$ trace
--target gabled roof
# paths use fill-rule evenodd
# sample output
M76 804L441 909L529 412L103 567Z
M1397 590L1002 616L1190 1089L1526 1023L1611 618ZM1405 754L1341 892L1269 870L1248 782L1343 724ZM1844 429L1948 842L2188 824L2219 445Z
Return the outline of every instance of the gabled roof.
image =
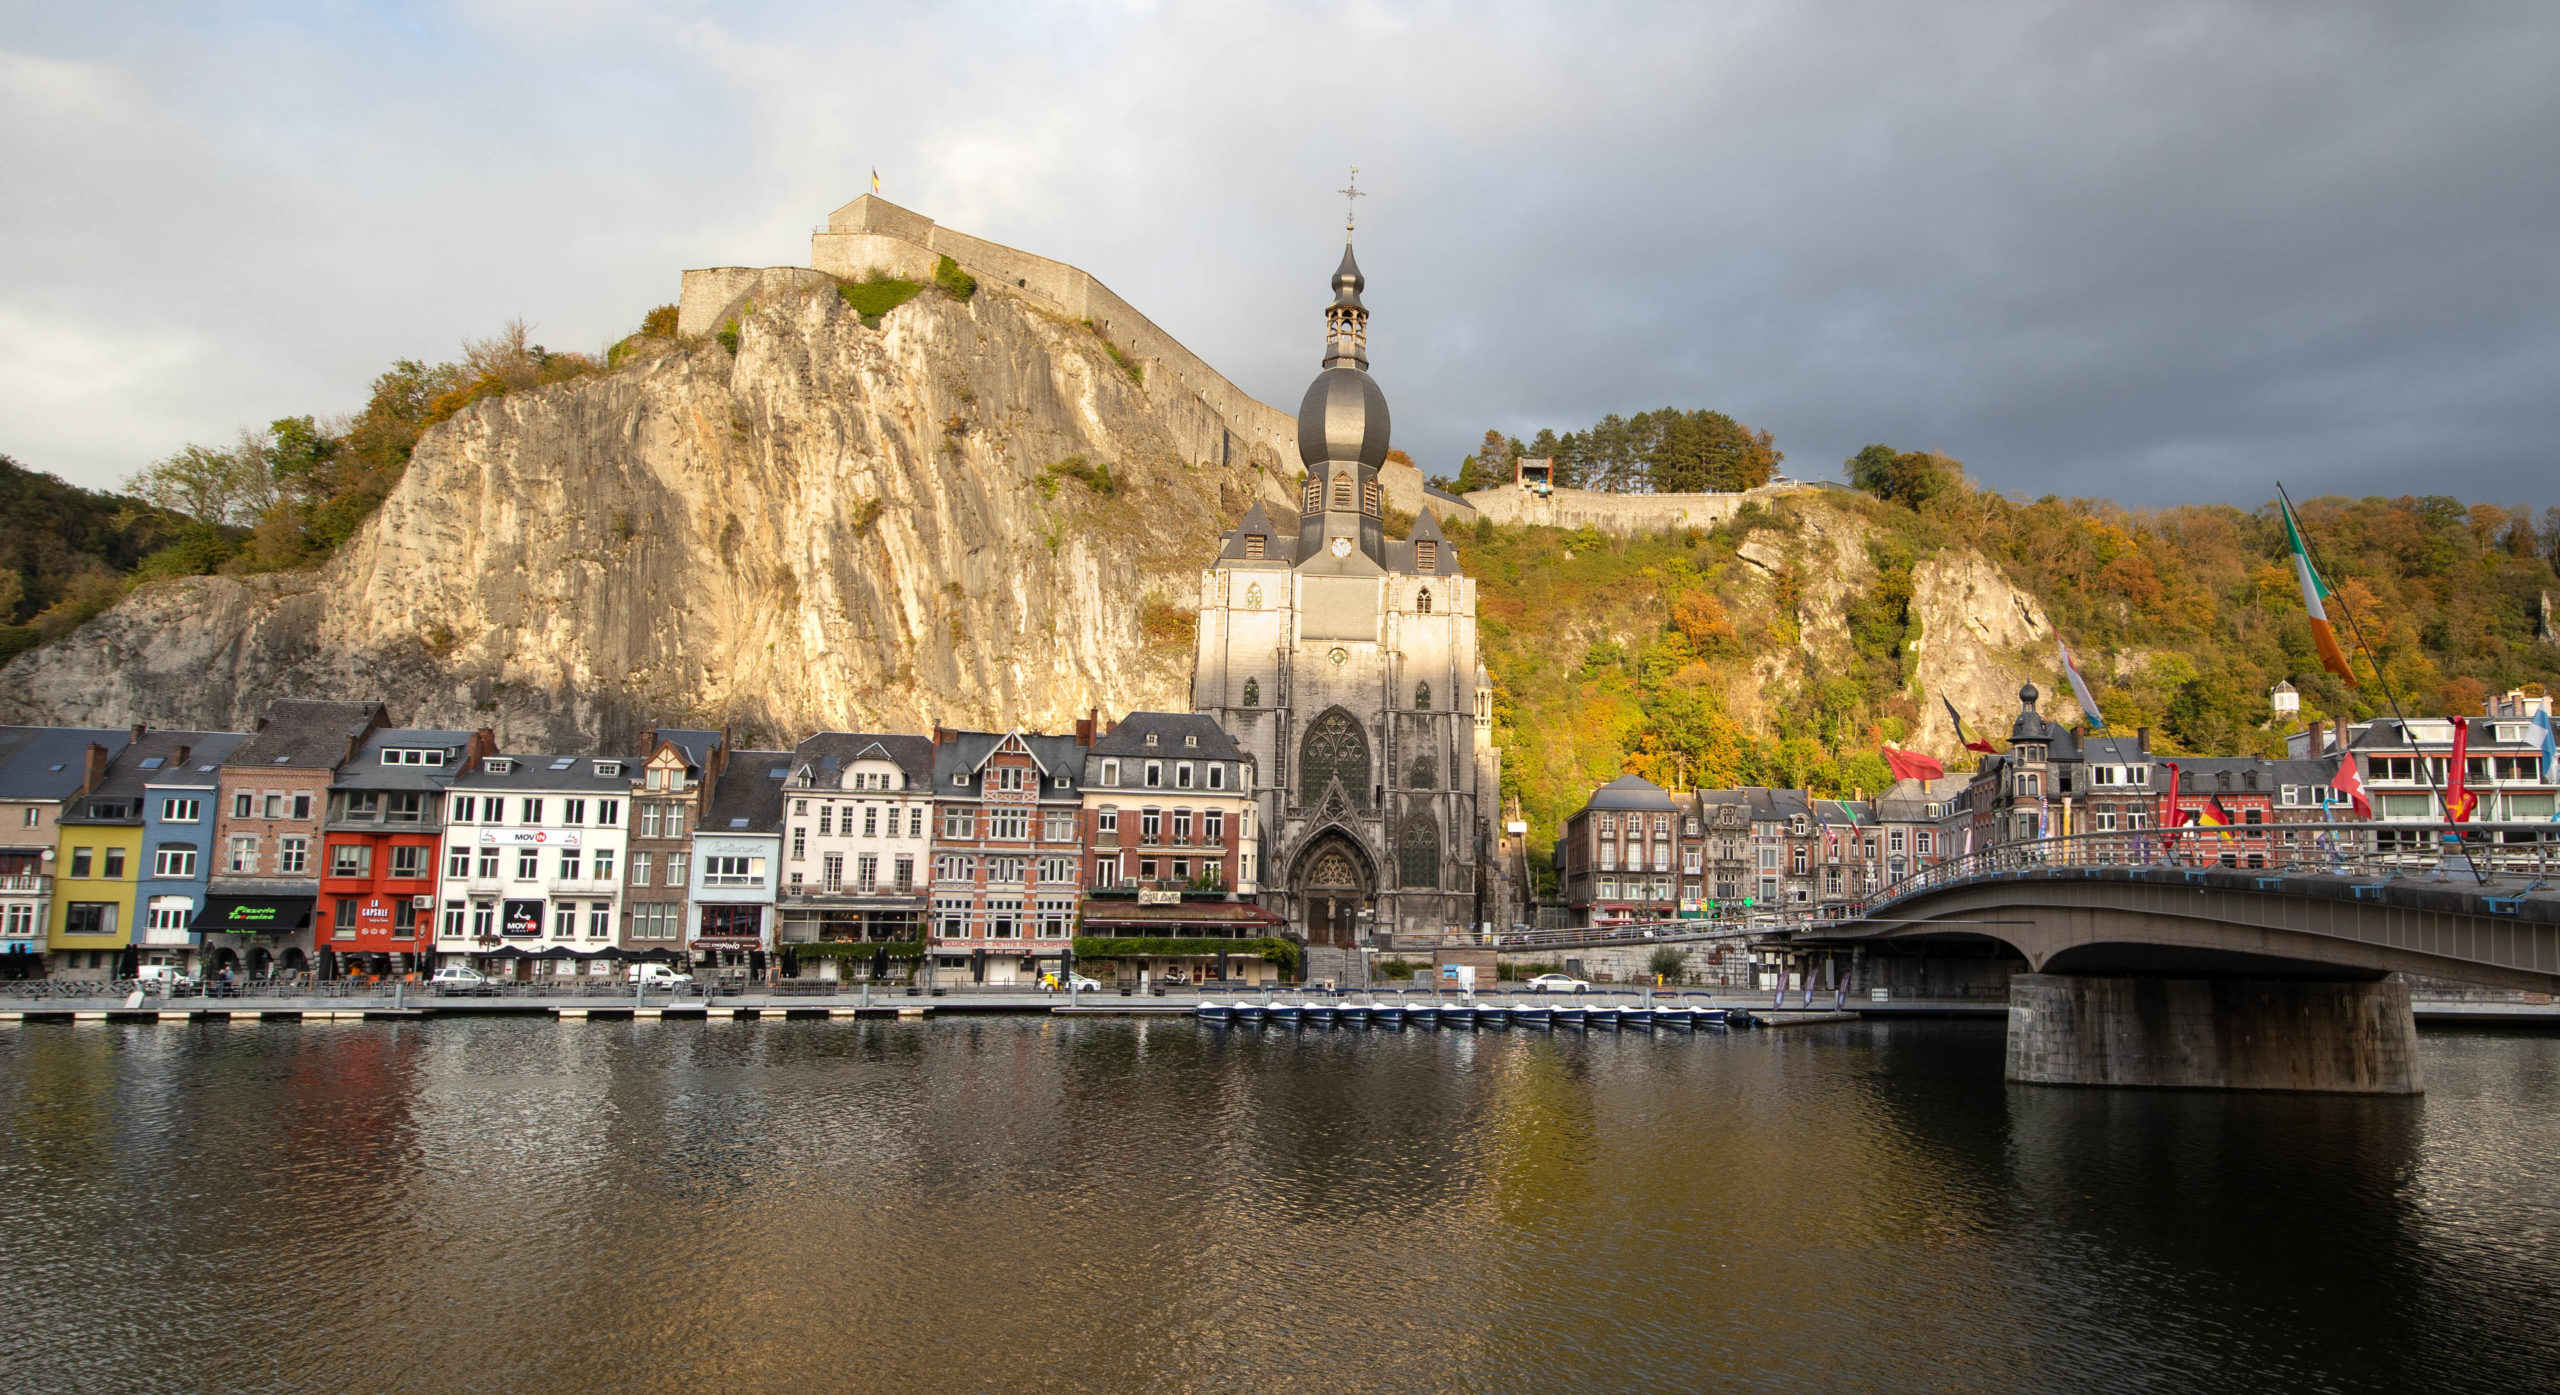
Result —
M1274 520L1261 501L1257 499L1235 529L1223 534L1219 561L1271 562L1293 566L1297 560L1298 518L1292 514L1285 528ZM1244 540L1247 535L1258 535L1265 539L1262 557L1248 559Z
M944 797L973 796L981 788L975 775L1009 742L1018 742L1041 774L1040 793L1043 798L1057 798L1082 789L1082 748L1072 736L1039 735L1015 731L1003 733L983 732L948 732L935 749L932 782L933 792ZM955 783L955 776L969 776L966 784ZM1068 782L1062 787L1057 782L1062 776Z
M373 732L354 755L339 768L333 788L361 790L420 790L443 789L461 775L476 733L469 731L385 728ZM380 754L387 749L443 751L443 763L435 766L384 765Z
M2201 796L2216 793L2250 793L2274 795L2282 785L2326 785L2336 774L2337 756L2312 759L2264 759L2252 757L2197 757L2178 757L2180 794ZM2257 790L2244 789L2244 777L2251 772L2258 776ZM2222 791L2216 777L2228 773L2231 777L2231 789Z
M685 760L692 775L697 778L707 769L712 755L723 744L723 734L717 731L678 729L658 729L649 734L657 741L675 747ZM643 759L656 755L657 747L651 746L644 749Z
M138 800L148 786L192 776L191 783L209 786L214 782L213 772L198 772L200 765L218 768L225 753L248 739L247 734L166 731L153 730L116 753L108 767L107 775L89 795ZM183 749L188 755L184 765L176 764L177 753ZM133 822L141 820L138 802Z
M795 784L799 773L805 771L809 777L807 788L841 789L844 775L854 764L865 761L887 761L904 773L909 788L924 790L932 784L935 747L929 737L911 734L844 732L821 732L802 740L795 749Z
M451 788L458 791L507 790L627 793L638 764L624 756L506 753L482 760L463 775L450 781ZM605 775L596 773L599 762L619 765L619 774ZM492 759L509 767L503 771L492 768Z

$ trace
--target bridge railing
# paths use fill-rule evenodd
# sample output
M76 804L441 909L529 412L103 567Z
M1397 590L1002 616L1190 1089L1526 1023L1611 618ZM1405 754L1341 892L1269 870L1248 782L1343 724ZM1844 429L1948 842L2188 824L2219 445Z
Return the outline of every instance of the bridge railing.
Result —
M2436 823L2405 821L2340 821L2101 831L2001 843L1928 865L1877 889L1864 902L1827 915L1804 914L1786 917L1793 924L1862 918L1916 894L1979 878L2075 867L2219 868L2280 874L2320 874L2383 879L2412 876L2440 876L2478 885L2491 878L2560 883L2560 822Z

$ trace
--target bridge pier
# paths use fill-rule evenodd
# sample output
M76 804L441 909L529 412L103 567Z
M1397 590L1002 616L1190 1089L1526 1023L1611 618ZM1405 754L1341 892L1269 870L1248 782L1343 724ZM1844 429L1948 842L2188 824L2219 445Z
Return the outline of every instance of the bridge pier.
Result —
M2398 977L2361 981L2018 974L2011 979L2005 1078L2035 1084L2385 1094L2421 1093L2414 1024L2407 987Z

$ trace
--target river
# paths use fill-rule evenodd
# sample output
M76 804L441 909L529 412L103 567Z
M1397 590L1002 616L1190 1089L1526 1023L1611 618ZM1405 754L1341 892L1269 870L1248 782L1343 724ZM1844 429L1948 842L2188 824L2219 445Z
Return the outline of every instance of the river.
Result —
M0 1378L12 1391L1227 1390L1829 1389L1994 1391L2551 1389L2560 1368L2560 1036L2451 1031L2424 1036L2422 1099L2078 1091L2002 1085L1997 1022L1907 1021L1691 1036L1219 1031L1184 1022L1021 1017L905 1023L431 1021L423 1024L31 1025L0 1030L0 1186L12 1237L0 1273Z

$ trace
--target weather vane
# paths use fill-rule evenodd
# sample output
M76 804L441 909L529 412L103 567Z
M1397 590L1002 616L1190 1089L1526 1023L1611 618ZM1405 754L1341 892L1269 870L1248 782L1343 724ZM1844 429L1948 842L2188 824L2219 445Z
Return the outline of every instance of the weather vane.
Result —
M1346 188L1337 192L1346 197L1346 235L1353 230L1354 222L1353 213L1357 206L1352 202L1365 194L1356 187L1357 166L1352 166L1350 170L1350 181Z

